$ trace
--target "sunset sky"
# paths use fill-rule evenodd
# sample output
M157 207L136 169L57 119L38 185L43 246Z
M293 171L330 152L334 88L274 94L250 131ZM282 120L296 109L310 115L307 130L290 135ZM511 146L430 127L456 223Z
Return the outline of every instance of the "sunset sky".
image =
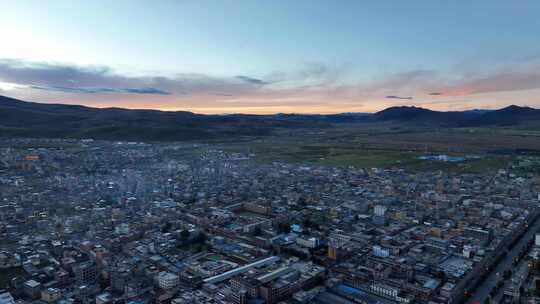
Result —
M149 108L167 110L187 110L202 113L270 113L285 112L308 113L369 112L396 105L415 105L440 110L454 110L478 108L498 108L512 104L540 107L540 0L453 0L372 0L305 0L244 1L240 0L178 0L174 1L100 0L89 1L57 0L0 0L0 94L35 102L79 104L101 107Z

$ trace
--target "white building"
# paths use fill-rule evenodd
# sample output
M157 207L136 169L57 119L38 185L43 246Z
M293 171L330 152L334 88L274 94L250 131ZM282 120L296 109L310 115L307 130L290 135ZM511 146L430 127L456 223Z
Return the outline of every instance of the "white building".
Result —
M0 304L15 304L14 298L12 296L9 292L4 292L6 293L0 293Z
M125 223L123 223L115 227L115 233L118 234L129 234L130 231L129 224Z
M383 284L372 284L370 287L371 291L376 294L386 297L394 299L398 296L399 292L399 289Z
M41 300L46 302L51 303L58 301L62 296L62 293L60 289L56 288L48 288L41 291Z
M106 304L111 303L113 298L111 294L107 292L100 294L96 296L96 304Z
M299 237L296 239L296 243L301 246L303 247L312 248L316 248L319 244L319 239L318 239L314 237L306 238Z
M374 208L374 214L377 216L384 216L387 209L388 208L382 205L376 205Z
M400 296L400 289L396 288L383 284L371 284L370 288L372 292L381 296L387 298L391 299L399 303L411 303L413 299Z
M178 286L179 282L179 276L176 275L172 273L166 272L160 272L157 277L158 283L158 284L161 289L168 290L172 289Z
M389 249L385 248L380 247L382 246L376 245L372 247L373 252L373 256L374 255L378 257L387 257L391 254L390 253Z
M463 248L463 256L467 258L471 258L472 256L473 250L472 246L466 245Z
M347 235L337 234L333 233L335 234L330 235L329 240L329 246L335 248L339 248L345 246L345 245L350 243L351 237Z

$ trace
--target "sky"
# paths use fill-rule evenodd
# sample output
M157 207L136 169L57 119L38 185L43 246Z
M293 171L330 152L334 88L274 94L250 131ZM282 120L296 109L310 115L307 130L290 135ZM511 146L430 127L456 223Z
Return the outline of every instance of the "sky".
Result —
M493 109L513 104L540 108L540 0L453 0L371 0L258 0L178 0L174 1L104 0L83 1L71 0L0 0L0 94L34 102L77 104L98 107L117 107L191 111L201 113L309 113L372 112L396 105L414 105L438 110Z

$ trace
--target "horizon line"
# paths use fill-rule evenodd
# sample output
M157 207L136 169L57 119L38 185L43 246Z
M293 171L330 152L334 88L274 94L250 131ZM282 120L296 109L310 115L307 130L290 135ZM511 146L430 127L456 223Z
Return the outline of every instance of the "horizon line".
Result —
M34 103L44 105L55 105L76 106L94 109L116 109L142 111L154 111L175 113L176 112L186 112L198 115L221 115L225 116L230 115L251 115L255 116L276 115L282 114L285 115L334 115L357 114L367 114L365 115L374 114L392 108L406 107L409 108L416 108L428 110L436 112L455 112L478 111L494 111L514 106L517 107L524 108L539 109L526 105L509 104L499 108L471 108L459 110L435 110L428 107L419 106L414 104L389 106L376 111L359 112L355 111L331 112L277 112L259 113L237 112L226 112L218 113L190 111L188 107L184 109L150 108L122 107L112 106L98 106L100 105L90 106L85 104L56 102L52 103L35 101L24 100L6 95L0 94L0 97L7 98L26 103Z

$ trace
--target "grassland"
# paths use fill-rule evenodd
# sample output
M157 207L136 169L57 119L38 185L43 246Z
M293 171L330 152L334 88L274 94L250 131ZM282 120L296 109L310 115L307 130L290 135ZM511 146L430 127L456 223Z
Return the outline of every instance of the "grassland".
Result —
M524 125L509 127L453 128L422 127L388 123L363 123L343 124L329 126L305 128L277 128L264 135L248 135L244 132L219 137L205 138L195 138L182 143L205 143L210 145L186 145L186 148L168 152L169 157L181 159L191 155L203 153L209 146L231 152L252 153L256 155L255 161L261 163L276 161L333 166L352 166L366 168L376 167L380 168L397 167L413 170L444 170L466 172L480 172L505 168L519 154L540 155L540 126L534 125L530 126ZM444 154L454 156L482 156L464 162L452 163L418 160L419 156L428 154ZM26 149L32 146L22 143L19 149ZM71 144L66 144L65 149L76 150ZM170 145L169 141L155 144Z
M289 130L278 130L269 136L248 138L236 141L232 138L212 142L231 152L255 153L257 162L282 161L296 163L336 166L352 166L365 168L380 167L378 168L399 167L411 170L444 170L476 173L504 168L520 153L540 154L540 133L534 130L503 128L466 128L444 129L406 128L389 125L354 125L337 128ZM445 154L453 156L480 156L461 162L420 161L417 157L427 154Z

